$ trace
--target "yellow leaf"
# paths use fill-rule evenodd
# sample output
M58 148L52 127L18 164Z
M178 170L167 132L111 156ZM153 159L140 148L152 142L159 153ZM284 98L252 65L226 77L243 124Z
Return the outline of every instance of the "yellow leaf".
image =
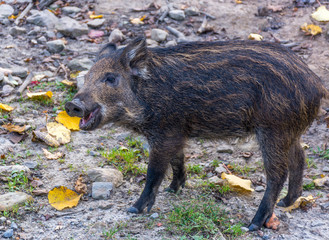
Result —
M52 98L53 94L51 91L46 91L48 92L42 92L32 93L28 92L27 95L29 98L38 98L43 97Z
M130 19L130 21L131 23L136 25L143 24L144 24L143 20L142 19L144 18L132 18L134 19Z
M284 207L283 210L283 211L287 212L291 212L294 209L298 209L296 208L302 207L310 203L313 203L315 200L312 195L307 196L309 197L302 197L302 196L297 199L294 204L288 207Z
M231 174L227 174L223 172L221 175L221 178L225 180L226 179L229 185L234 189L238 191L245 191L252 192L255 190L251 188L251 181L249 180L242 179L236 176Z
M75 71L77 72L74 72L70 74L70 78L73 79L77 77L79 75L80 71Z
M46 75L42 74L37 74L39 75L35 75L32 80L33 81L39 81L46 77Z
M303 32L305 32L306 35L310 35L314 36L318 34L322 33L322 28L319 26L312 24L308 24L308 26L307 23L304 24L300 27Z
M103 15L96 15L92 14L88 16L91 18L89 19L94 19L103 18Z
M24 126L26 125L22 126L14 125L10 123L6 125L2 125L2 127L6 129L10 132L24 133L22 132L24 132L26 127Z
M13 110L14 108L8 105L0 103L0 109L2 109L9 112Z
M51 206L58 210L62 210L66 208L71 208L77 206L82 195L82 194L79 195L75 192L63 186L58 186L60 187L56 187L50 191L49 190L48 196L48 200Z
M325 5L321 5L323 6L318 7L316 11L311 15L313 19L317 20L318 21L325 22L329 21L329 11L327 10Z
M321 187L325 185L327 181L329 184L329 177L327 177L323 176L322 178L314 179L313 181L316 187Z
M55 160L62 157L63 155L63 153L61 152L52 153L50 152L46 149L42 148L43 151L45 156L46 156L47 159L51 160Z
M252 40L261 41L263 40L263 36L259 35L260 34L255 34L251 33L248 37L248 39Z
M59 123L53 122L49 122L46 127L49 134L55 138L60 144L65 144L70 142L71 138L70 136L71 132L71 131L61 124Z
M9 19L16 19L18 17L14 15L12 15L7 18Z
M53 137L46 132L44 132L36 130L32 132L32 141L35 141L40 140L44 142L48 145L54 147L59 147L60 145L60 143Z
M236 0L234 1L238 4L242 4L242 1L240 0Z
M55 120L60 123L61 123L67 128L71 130L80 130L79 125L80 119L82 118L76 117L71 117L65 112L67 111L61 111L57 116Z
M64 80L62 80L61 83L63 83L65 85L70 86L74 86L74 82L70 81L66 79Z

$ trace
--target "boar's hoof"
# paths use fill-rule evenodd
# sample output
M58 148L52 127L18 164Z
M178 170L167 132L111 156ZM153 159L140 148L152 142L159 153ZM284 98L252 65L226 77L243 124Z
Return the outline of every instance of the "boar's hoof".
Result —
M133 213L137 214L143 212L141 211L140 211L136 208L132 206L133 207L129 207L127 210L127 212L132 213Z
M256 226L258 225L251 223L253 224L250 224L248 228L250 232L251 231L256 231L260 229L260 226Z

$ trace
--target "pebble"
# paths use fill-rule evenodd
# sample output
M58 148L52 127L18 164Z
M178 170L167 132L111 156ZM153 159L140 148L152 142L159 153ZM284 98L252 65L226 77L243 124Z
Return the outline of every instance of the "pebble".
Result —
M9 229L3 233L2 237L5 238L11 238L12 237L14 232L13 229Z
M4 75L1 71L0 73L0 82L3 81L4 77Z
M105 19L95 19L93 20L92 20L87 23L88 27L93 28L98 28L102 26L105 22Z
M29 36L36 35L41 31L41 27L37 26L35 27L29 32L28 33Z
M285 212L285 216L286 215L288 219L292 219L293 217L289 212Z
M32 10L30 11L32 15L28 17L27 17L26 21L29 23L39 26L45 26L49 29L54 28L56 24L59 20L58 19L53 13L48 10L40 11L36 10Z
M199 11L196 7L192 6L187 8L184 10L184 13L188 16L197 16L199 15Z
M111 193L113 189L113 184L109 182L94 182L92 185L92 198L95 199L99 200L100 199L109 199L111 195Z
M87 71L81 71L78 75L76 79L77 81L77 89L79 90L83 87L85 78L85 75L89 72Z
M20 165L13 165L9 166L0 166L0 175L3 176L11 176L12 172L15 171L19 172L22 171L26 173L26 174L30 174L31 171L30 170L28 167Z
M214 176L210 178L207 180L211 183L218 184L223 183L224 180L219 178L220 177Z
M45 32L47 37L47 38L52 39L56 38L56 35L54 31L49 30Z
M228 144L223 143L217 148L217 152L220 153L224 153L233 154L234 149L233 146L232 146Z
M37 41L39 43L46 43L47 41L47 40L45 36L42 36L38 38Z
M168 41L165 45L165 47L170 47L178 45L176 44L178 43L174 40L172 40Z
M16 230L18 229L18 225L14 222L12 222L11 225L11 229Z
M168 35L169 34L165 31L164 30L155 28L156 29L152 29L151 32L151 39L157 41L157 42L161 42L165 40L166 40L166 39Z
M12 70L12 74L13 76L17 76L21 78L23 78L27 77L28 73L28 69L24 67L16 66L15 67L10 70Z
M88 176L92 182L109 182L113 183L115 187L116 187L120 186L123 182L123 176L121 172L116 169L112 168L94 168L89 170L88 169L87 174Z
M255 189L256 192L261 192L265 191L265 188L262 186L257 186Z
M24 163L22 164L30 169L34 169L38 167L36 166L40 165L36 162L26 162Z
M185 19L185 14L183 10L173 10L169 11L169 17L175 20L182 21Z
M329 172L329 167L327 166L325 166L322 171L325 172Z
M146 42L149 48L150 47L153 48L151 47L156 47L160 44L156 41L151 39L146 39Z
M33 200L32 196L22 192L11 192L1 195L0 196L0 211L8 211L12 210L15 206L23 204L28 201L33 201Z
M1 4L0 7L0 19L4 18L8 18L10 16L14 13L14 11L13 7L9 6L11 5L5 4Z
M77 21L76 20L66 16L60 19L55 26L58 32L59 32L65 36L69 37L74 38L78 37L82 35L88 34L88 26L85 24L81 24Z
M6 154L8 150L14 146L15 145L11 143L10 140L6 139L7 138L0 137L0 147L1 145L0 151L0 155Z
M109 41L110 43L114 43L121 42L124 38L124 36L122 32L118 29L114 29L111 33L109 37Z
M3 86L2 90L2 94L3 96L7 96L9 95L14 91L14 87L11 86L7 84Z
M64 50L65 46L64 42L62 41L64 40L57 39L59 40L55 40L46 42L47 49L52 53L58 53Z
M248 232L250 230L246 227L241 227L240 229L244 232Z
M23 27L13 26L15 27L10 28L9 33L11 34L9 35L15 36L25 34L27 32L25 28Z
M151 219L155 219L159 217L159 214L157 213L153 213L150 217Z
M80 8L73 6L67 6L62 8L62 13L66 15L72 14L76 14L80 12L81 10Z
M93 66L94 62L88 58L86 57L79 59L74 59L69 62L67 66L72 71L81 71L88 70Z
M222 166L224 165L221 165L217 167L216 166L215 171L216 173L220 174L224 172L226 173L227 170Z
M2 216L4 217L0 217L0 222L2 223L6 221L6 217Z

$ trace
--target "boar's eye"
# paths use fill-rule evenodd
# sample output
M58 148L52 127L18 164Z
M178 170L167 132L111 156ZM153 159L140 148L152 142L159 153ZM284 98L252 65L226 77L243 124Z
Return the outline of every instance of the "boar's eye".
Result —
M104 82L110 85L111 86L116 86L118 85L120 76L117 74L111 73L107 73L101 81L102 82Z

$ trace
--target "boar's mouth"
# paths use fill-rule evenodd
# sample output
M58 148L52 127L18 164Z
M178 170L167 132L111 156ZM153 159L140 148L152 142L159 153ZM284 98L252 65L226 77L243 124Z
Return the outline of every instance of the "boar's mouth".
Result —
M83 118L81 118L79 125L80 129L85 130L92 130L96 128L98 128L97 127L101 121L101 116L100 109L102 109L98 106L93 110L89 112L86 112L86 113Z

